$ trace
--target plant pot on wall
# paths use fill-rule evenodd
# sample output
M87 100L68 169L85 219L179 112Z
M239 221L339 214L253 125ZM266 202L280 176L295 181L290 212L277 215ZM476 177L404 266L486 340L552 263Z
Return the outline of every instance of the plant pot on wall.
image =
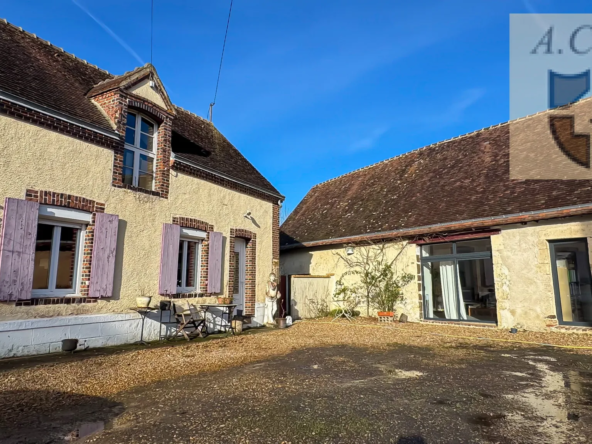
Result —
M138 297L136 297L136 301L138 309L139 308L148 308L150 304L152 296L140 296Z

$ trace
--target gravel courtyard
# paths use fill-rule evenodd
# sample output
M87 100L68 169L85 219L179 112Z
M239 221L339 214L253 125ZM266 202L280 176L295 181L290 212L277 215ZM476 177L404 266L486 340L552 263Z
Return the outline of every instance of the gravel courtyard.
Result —
M529 343L550 343L572 347L592 347L592 336L586 334L534 333L511 334L495 330L411 324L402 324L387 328L361 323L355 325L323 322L301 322L286 330L260 330L234 338L143 348L127 348L0 362L0 443L54 443L69 442L122 443L228 443L373 442L412 443L561 443L588 442L592 432L592 348L553 348Z

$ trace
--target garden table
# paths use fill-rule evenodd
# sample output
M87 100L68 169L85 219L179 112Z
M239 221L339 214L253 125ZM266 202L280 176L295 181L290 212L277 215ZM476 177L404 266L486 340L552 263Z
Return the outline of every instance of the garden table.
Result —
M145 341L143 340L143 336L145 320L149 312L155 311L158 309L155 307L139 307L137 308L132 308L132 310L138 313L141 317L141 327L140 340L135 342L135 344L144 345L150 345Z
M232 325L232 315L234 311L238 304L200 304L200 306L204 311L204 318L208 312L212 309L221 309L221 319L224 320L224 315L227 314L228 325L228 329L234 336L235 334L234 328ZM206 319L205 330L207 334L211 334L213 332L208 331L207 321Z

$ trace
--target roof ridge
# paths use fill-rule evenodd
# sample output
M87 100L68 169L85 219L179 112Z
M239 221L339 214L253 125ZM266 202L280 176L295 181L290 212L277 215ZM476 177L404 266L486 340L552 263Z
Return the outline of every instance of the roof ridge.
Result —
M404 156L418 152L425 149L432 148L445 143L464 138L469 137L488 130L508 125L512 123L531 118L535 116L547 113L556 109L560 109L567 106L592 99L592 96L590 96L557 108L543 110L535 113L489 126L450 138L427 145L383 160L357 169L319 183L311 188L315 188L319 186L342 178L364 170L372 168L377 166L400 158Z
M98 66L78 57L73 54L66 51L64 49L53 44L47 40L41 38L36 35L25 30L21 27L15 25L9 22L4 18L0 18L0 22L1 21L17 30L26 34L38 40L43 43L48 45L80 62L93 67L106 74L113 75L113 74L103 69Z
M198 115L193 112L183 108L177 105L173 104L174 107L189 114L202 120L210 124L215 127L212 122L211 122L204 118Z

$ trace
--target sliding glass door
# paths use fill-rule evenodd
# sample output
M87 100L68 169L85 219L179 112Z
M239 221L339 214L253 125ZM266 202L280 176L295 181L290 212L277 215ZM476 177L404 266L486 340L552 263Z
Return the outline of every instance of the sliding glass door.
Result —
M446 243L422 245L422 274L424 305L424 318L435 320L468 321L475 322L497 322L497 314L490 238Z
M557 310L557 316L559 324L571 325L592 326L592 305L591 276L587 243L587 239L576 239L572 240L550 242L554 288Z

